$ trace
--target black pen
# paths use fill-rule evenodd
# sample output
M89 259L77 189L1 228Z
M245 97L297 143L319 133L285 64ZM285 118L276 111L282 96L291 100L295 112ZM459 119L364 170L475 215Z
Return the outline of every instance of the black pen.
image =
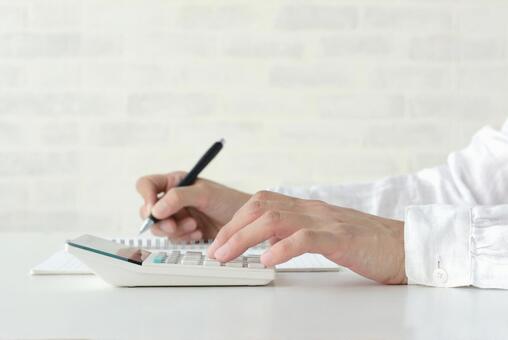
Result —
M223 147L225 142L223 138L221 140L214 143L201 158L188 174L182 179L178 185L178 187L187 186L192 185L196 180L201 171L211 162L220 151ZM139 231L139 235L143 233L147 230L154 224L160 221L151 214L143 223Z

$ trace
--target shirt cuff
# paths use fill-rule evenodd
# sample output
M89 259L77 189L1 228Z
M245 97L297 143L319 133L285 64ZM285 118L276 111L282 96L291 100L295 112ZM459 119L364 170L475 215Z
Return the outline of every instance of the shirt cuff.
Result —
M471 284L471 233L472 229L471 216L471 209L467 207L461 207L442 205L426 205L424 206L411 206L406 209L405 220L405 266L408 283L442 287L448 287L467 286Z

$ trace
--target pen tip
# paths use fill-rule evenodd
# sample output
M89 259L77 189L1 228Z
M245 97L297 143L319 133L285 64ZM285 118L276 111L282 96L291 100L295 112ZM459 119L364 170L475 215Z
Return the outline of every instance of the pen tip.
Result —
M223 138L221 139L220 139L219 143L223 144L224 146L225 142L225 139Z

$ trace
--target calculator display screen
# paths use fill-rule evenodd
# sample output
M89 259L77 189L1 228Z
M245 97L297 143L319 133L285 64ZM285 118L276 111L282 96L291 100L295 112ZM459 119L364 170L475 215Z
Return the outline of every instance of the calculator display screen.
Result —
M138 247L131 247L90 235L84 235L75 239L68 241L68 245L99 254L115 258L121 260L141 265L142 263L151 253Z

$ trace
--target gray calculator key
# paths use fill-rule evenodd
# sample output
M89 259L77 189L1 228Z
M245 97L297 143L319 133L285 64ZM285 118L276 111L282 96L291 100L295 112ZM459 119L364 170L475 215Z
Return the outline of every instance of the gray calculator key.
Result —
M260 256L246 256L247 263L259 263L260 261Z

